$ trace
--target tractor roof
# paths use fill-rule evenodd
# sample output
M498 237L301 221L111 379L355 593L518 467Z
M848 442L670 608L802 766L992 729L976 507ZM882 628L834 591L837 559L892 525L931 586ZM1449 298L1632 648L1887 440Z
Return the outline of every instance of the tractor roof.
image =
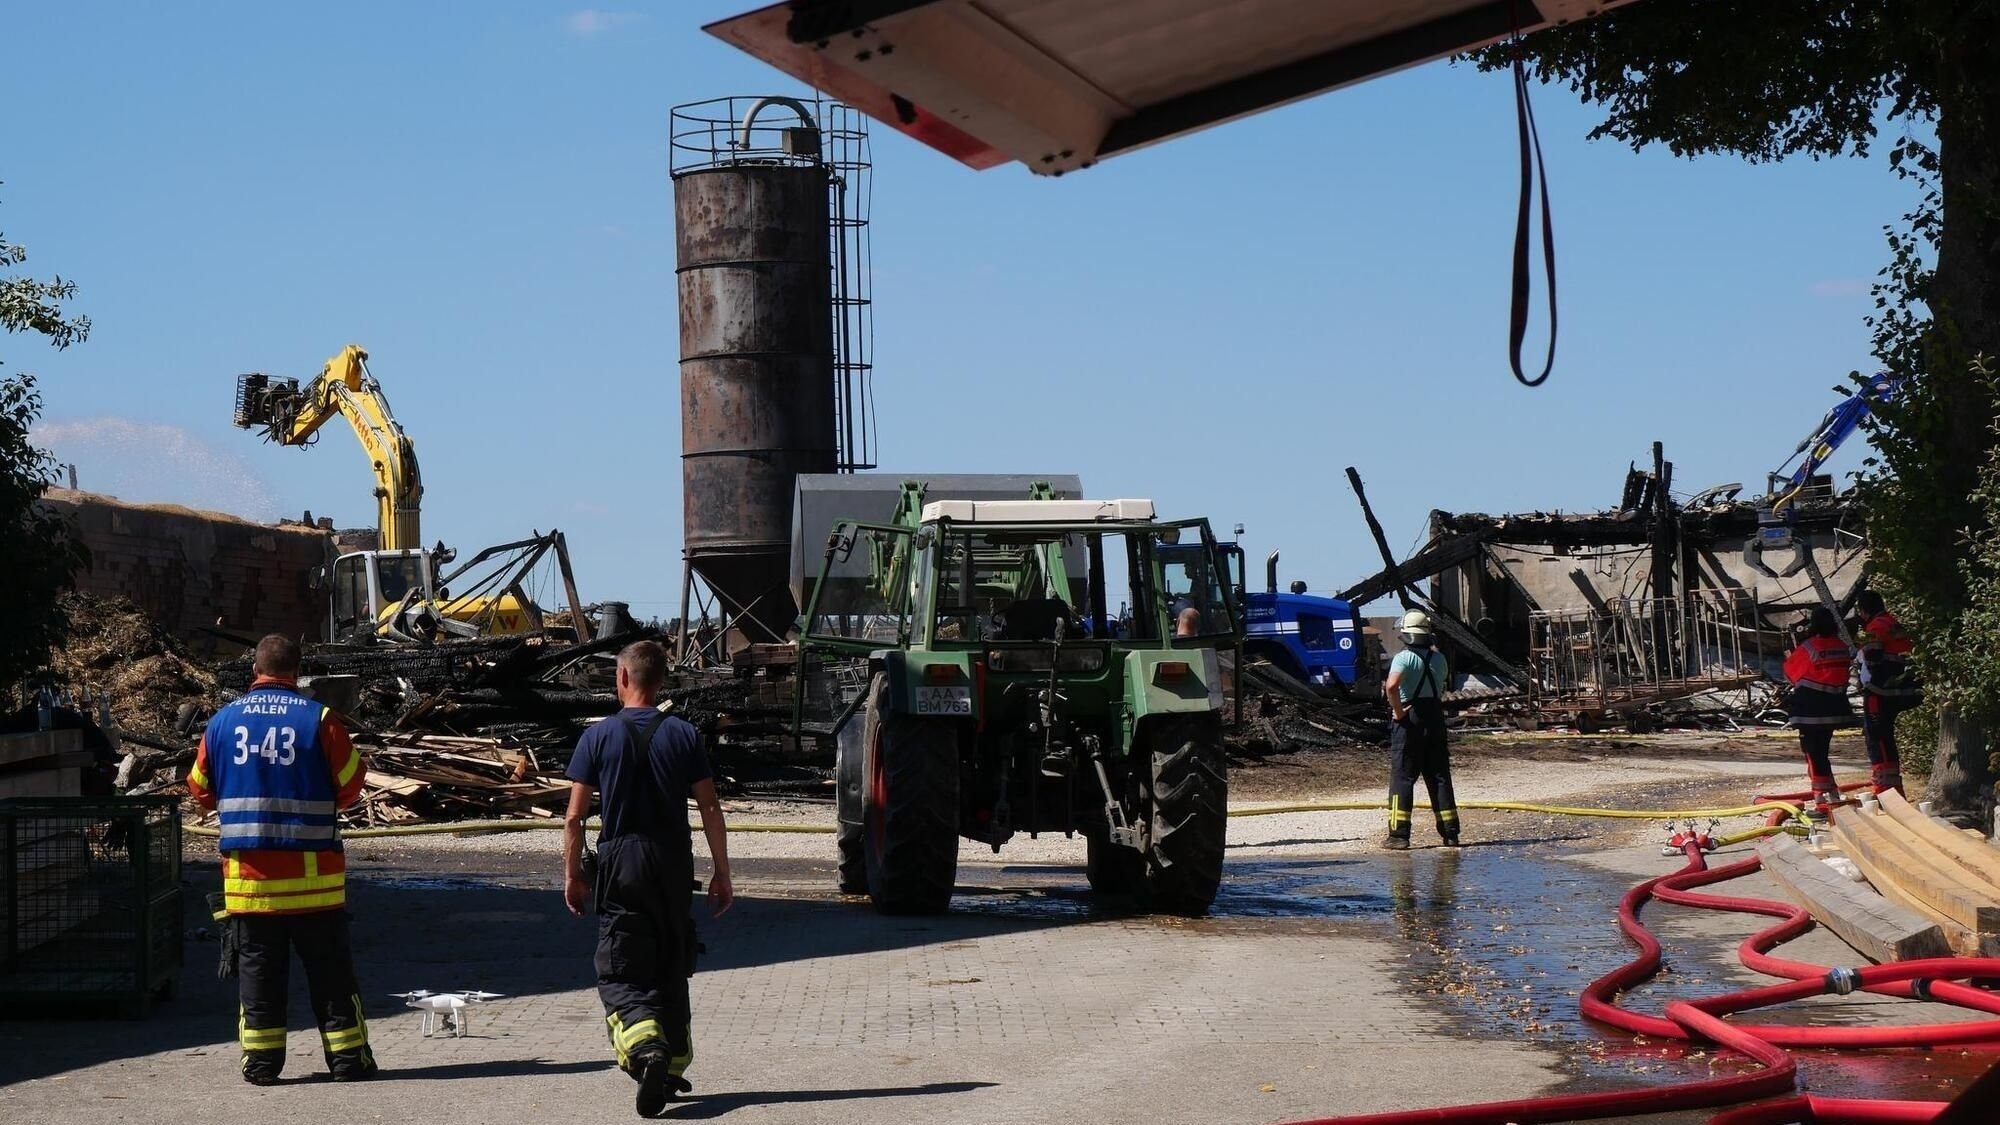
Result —
M977 170L1017 160L1035 172L1060 174L1115 155L1546 26L1592 17L1633 0L1089 0L787 0L709 25L708 32Z
M921 512L924 524L944 520L969 523L1051 523L1150 522L1156 517L1153 502L1145 499L1117 499L1113 500L944 500L927 503Z

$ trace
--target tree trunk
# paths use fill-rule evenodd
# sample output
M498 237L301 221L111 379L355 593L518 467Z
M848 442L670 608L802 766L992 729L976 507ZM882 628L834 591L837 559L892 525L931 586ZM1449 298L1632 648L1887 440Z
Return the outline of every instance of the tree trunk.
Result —
M1989 833L1992 829L1990 818L1994 792L1985 733L1977 723L1947 706L1941 708L1936 755L1927 793L1937 815Z
M1988 35L1965 35L1946 53L1938 122L1940 217L1935 270L1928 296L1935 323L1924 376L1946 408L1949 424L1940 436L1938 487L1964 507L1964 518L1947 524L1958 529L1976 526L1979 520L1970 499L1992 438L1996 407L1984 385L1966 375L1965 362L1978 355L2000 359L2000 142L2000 50ZM1939 743L1929 790L1940 814L1963 817L1976 814L1983 825L1992 803L1996 778L1981 723L1948 704L1941 708ZM1953 542L1938 545L1944 553L1926 568L1931 597L1947 619L1967 606L1968 592L1957 564L1964 546ZM1992 645L2000 638L1963 635L1954 628L1952 636L1924 639L1935 644Z

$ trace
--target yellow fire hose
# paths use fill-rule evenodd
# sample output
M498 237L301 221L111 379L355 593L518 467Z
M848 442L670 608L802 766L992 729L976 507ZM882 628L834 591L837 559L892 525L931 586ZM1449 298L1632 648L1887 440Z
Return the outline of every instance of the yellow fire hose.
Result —
M1505 801L1461 801L1458 808L1488 811L1505 811L1620 819L1665 820L1725 819L1787 811L1795 821L1802 816L1796 805L1778 801L1719 809L1660 810L1606 809ZM558 830L564 826L561 820L483 820L343 830L342 838L353 840L425 835ZM1384 808L1382 800L1366 801L1297 803L1229 809L1230 818L1318 812L1379 811ZM729 824L730 833L770 833L833 834L837 829L832 825L746 822ZM1716 840L1720 847L1783 830L1769 827ZM210 838L219 837L217 828L187 823L183 829L190 834ZM1428 803L1418 803L1415 809L1429 809ZM593 829L598 826L594 819L585 826Z

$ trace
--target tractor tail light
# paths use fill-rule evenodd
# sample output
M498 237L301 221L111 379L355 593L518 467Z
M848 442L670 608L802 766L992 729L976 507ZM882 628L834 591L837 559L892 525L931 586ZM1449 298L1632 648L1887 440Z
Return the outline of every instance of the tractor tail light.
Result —
M1188 678L1190 671L1189 663L1182 661L1169 661L1160 663L1156 667L1156 679L1163 683L1178 683Z
M934 684L943 683L954 683L960 679L960 671L956 665L948 664L933 664L925 666L924 677L925 682Z

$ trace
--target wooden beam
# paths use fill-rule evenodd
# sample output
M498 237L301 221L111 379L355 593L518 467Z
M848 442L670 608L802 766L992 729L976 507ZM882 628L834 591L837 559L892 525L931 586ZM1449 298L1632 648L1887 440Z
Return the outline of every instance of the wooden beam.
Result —
M1490 531L1482 530L1434 540L1409 559L1389 565L1386 569L1337 593L1335 597L1359 606L1400 591L1404 587L1480 557Z
M1993 933L2000 924L2000 905L1981 901L1972 892L1924 867L1914 856L1884 834L1868 815L1845 809L1833 822L1833 831L1849 858L1858 864L1878 891L1887 897L1976 936Z
M1950 948L1939 924L1927 917L1900 906L1845 877L1786 836L1778 835L1759 842L1757 849L1765 870L1784 888L1791 899L1809 910L1815 919L1868 959L1879 963L1950 955Z
M1347 477L1359 503L1367 525L1377 546L1387 572L1393 573L1398 570L1398 563L1386 539L1385 534L1366 497L1364 485L1355 468L1349 465L1346 470ZM1405 611L1417 609L1409 588L1412 584L1399 575L1397 584L1392 591L1397 595Z
M1957 829L1944 826L1920 812L1899 793L1889 790L1878 795L1882 808L1895 823L1935 850L1941 852L1962 871L1973 876L1979 886L1986 887L1996 902L2000 900L2000 850Z
M1977 903L2000 905L2000 888L1964 869L1939 849L1917 837L1880 811L1864 812L1856 809L1850 815L1859 818L1864 828L1872 830L1891 847L1897 849L1907 866L1944 886L1961 890ZM1981 933L2000 933L2000 917L1996 917L1996 929L1979 928Z
M1835 824L1830 831L1841 850L1863 873L1882 896L1936 922L1954 954L1969 957L1982 957L2000 953L2000 939L1986 937L1937 915L1922 902L1904 891L1857 849L1851 846L1851 836L1845 833L1839 824Z

